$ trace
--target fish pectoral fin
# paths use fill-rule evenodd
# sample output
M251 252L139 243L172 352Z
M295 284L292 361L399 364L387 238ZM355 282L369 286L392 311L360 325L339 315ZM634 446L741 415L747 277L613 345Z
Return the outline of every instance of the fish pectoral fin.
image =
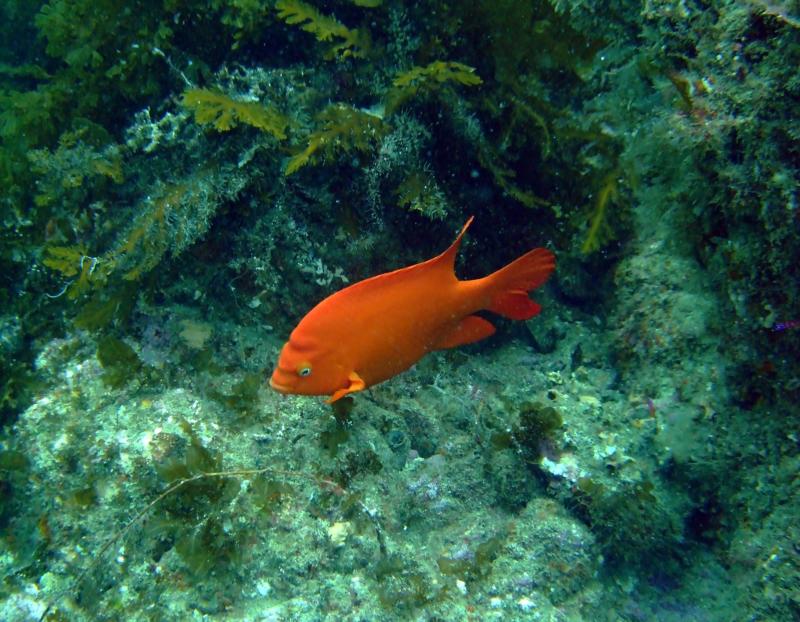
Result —
M354 371L348 375L349 384L348 387L335 391L325 403L332 403L340 399L350 393L356 392L366 389L366 382Z
M450 331L440 336L439 341L435 344L435 349L446 349L476 342L492 335L496 329L490 322L478 316L472 315L464 318Z

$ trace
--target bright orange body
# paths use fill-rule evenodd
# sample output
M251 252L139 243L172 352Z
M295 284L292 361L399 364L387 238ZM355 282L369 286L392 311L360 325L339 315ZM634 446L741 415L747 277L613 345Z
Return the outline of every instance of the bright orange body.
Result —
M495 328L487 320L471 314L480 310L489 310L514 319L527 319L537 314L541 308L527 297L527 292L545 283L555 265L553 253L545 249L535 249L488 277L460 282L454 274L454 261L462 237L471 223L471 218L448 250L431 260L370 278L340 290L322 301L302 319L283 348L276 368L269 383L279 392L312 395L329 395L332 402L349 393L377 384L406 370L432 350L447 348L477 341L492 334Z

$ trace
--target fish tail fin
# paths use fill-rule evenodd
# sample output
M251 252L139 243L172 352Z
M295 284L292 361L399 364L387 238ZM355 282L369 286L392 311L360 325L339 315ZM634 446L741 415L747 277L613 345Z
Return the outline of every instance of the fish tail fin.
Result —
M541 306L528 297L528 292L538 288L546 282L555 267L555 255L547 249L541 248L536 248L523 255L509 264L490 275L486 279L490 295L490 301L486 309L507 318L515 320L525 320L536 316L541 310Z

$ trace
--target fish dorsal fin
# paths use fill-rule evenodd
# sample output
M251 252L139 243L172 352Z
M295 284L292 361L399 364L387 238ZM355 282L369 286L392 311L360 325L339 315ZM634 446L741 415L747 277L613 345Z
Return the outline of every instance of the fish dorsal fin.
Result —
M467 231L475 216L470 216L458 235L451 245L442 253L431 260L431 263L435 262L447 267L454 273L455 269L455 260L463 237Z
M392 271L384 273L365 279L338 291L321 302L317 308L331 304L335 297L345 294L352 299L357 299L361 296L374 291L375 286L388 286L406 280L414 275L418 275L427 271L437 271L442 270L447 272L449 278L456 279L454 268L455 259L462 239L474 217L470 217L453 243L443 253L425 261Z

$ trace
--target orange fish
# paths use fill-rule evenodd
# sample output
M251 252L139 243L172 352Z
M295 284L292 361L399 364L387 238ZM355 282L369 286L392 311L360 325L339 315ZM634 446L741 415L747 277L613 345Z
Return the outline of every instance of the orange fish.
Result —
M483 309L511 319L526 320L538 314L542 308L526 294L545 283L555 267L554 254L545 248L534 249L487 277L464 281L457 280L454 270L454 263L461 240L474 218L469 218L451 247L441 254L427 261L375 276L349 286L325 298L301 320L282 349L270 382L271 387L281 393L311 395L328 395L331 402L384 381L408 369L429 352L475 342L494 334L495 328L488 320L472 314Z

